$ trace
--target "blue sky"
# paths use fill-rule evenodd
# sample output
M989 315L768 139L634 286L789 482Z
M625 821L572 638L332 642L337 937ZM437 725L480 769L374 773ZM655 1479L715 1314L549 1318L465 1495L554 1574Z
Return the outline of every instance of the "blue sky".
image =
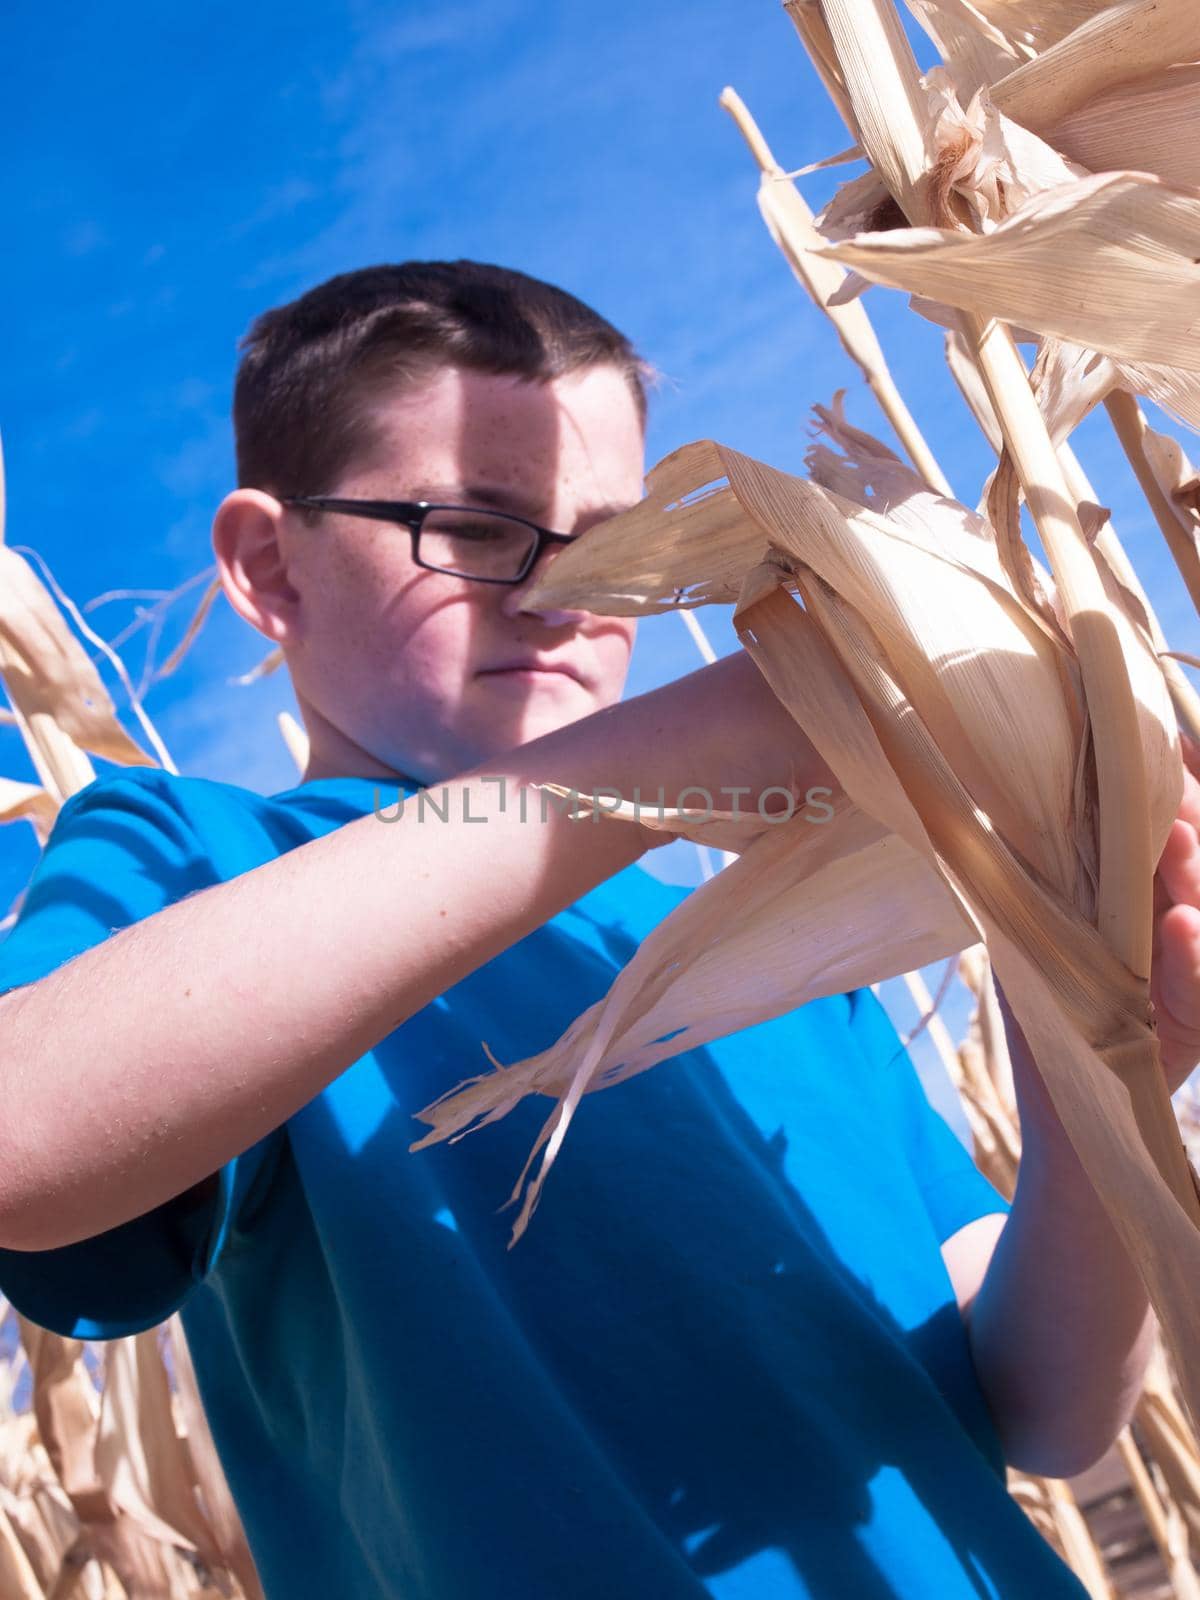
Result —
M207 565L210 515L234 479L228 408L238 338L255 314L340 271L388 259L466 256L509 264L567 286L623 327L666 375L651 417L650 460L694 437L710 435L786 468L798 469L807 439L807 407L847 384L853 419L888 436L831 334L779 259L758 218L752 162L716 98L726 82L742 92L786 167L802 166L848 142L778 5L616 0L601 8L513 0L419 5L400 0L259 0L171 9L130 0L120 8L17 6L6 17L7 79L3 113L9 245L0 259L0 416L8 471L10 544L34 546L79 603L116 588L171 589ZM226 682L261 658L263 642L221 602L184 667L152 690L146 703L182 770L271 792L295 781L273 718L291 700L282 673L242 689ZM974 502L990 461L943 368L939 334L906 311L903 297L875 290L867 300L901 387L962 498ZM1194 614L1100 418L1076 440L1175 644L1198 649ZM695 667L695 650L677 617L643 623L630 686L635 691ZM0 832L0 897L7 906L35 859L25 825ZM109 638L135 617L132 602L110 603L89 618ZM29 776L19 740L0 729L0 772ZM727 616L708 609L699 615L722 652L734 643ZM823 173L804 186L816 205L836 179ZM187 619L184 603L163 638L164 654ZM142 655L137 641L127 655L136 676Z

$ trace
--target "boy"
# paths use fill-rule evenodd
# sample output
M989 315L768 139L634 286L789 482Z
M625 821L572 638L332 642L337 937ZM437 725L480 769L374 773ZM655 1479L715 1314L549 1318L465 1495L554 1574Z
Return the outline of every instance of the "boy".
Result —
M869 992L823 1000L588 1098L528 1234L512 1252L498 1203L519 1171L544 1112L528 1102L465 1142L409 1155L415 1111L483 1065L480 1040L507 1062L541 1049L605 989L638 942L681 898L634 865L659 838L634 825L585 825L511 797L532 781L645 790L821 782L821 763L742 655L618 706L633 635L630 620L526 606L535 571L563 544L640 498L645 400L641 366L627 339L570 295L519 274L462 262L381 267L342 275L258 319L245 342L234 399L240 485L218 508L213 537L226 595L245 620L283 648L311 744L304 781L277 797L142 768L96 782L65 807L0 961L0 1051L7 1070L0 1179L0 1288L36 1322L76 1337L118 1337L182 1312L208 1416L270 1600L589 1600L618 1593L674 1598L1080 1596L1082 1589L1005 1493L1003 1459L1049 1473L1075 1471L1101 1453L1132 1407L1149 1329L1141 1286L1027 1071L1027 1172L1011 1214L925 1100L895 1035ZM444 782L450 811L381 825L380 804Z

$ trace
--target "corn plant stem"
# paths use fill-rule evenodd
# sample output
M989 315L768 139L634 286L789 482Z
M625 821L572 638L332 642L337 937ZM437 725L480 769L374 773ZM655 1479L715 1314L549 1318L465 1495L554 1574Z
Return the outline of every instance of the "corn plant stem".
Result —
M797 263L801 280L819 310L829 317L847 353L860 368L867 384L915 468L932 490L953 499L953 491L878 351L878 342L872 331L873 350L860 348L848 329L831 314L814 281L805 273L801 258ZM753 117L737 92L728 86L722 93L718 102L732 117L764 177L783 182L790 181L778 163ZM864 307L861 317L869 324Z
M964 329L1024 488L1027 503L1049 559L1069 622L1089 709L1099 795L1100 863L1097 926L1111 948L1137 976L1148 978L1151 954L1154 868L1136 705L1098 571L1091 558L1064 475L1009 331L996 321L964 316ZM1160 1173L1193 1221L1200 1227L1200 1207L1156 1053L1143 1069L1124 1078L1140 1134Z
M963 313L961 326L1010 452L1069 617L1090 711L1099 789L1100 853L1098 928L1133 973L1148 978L1151 947L1153 858L1136 706L1099 574L1090 554L1063 473L1011 335L1003 324ZM927 141L917 65L890 0L822 0L822 9L846 79L865 151L911 223L931 222L927 208Z
M928 1019L926 1030L942 1064L952 1081L957 1081L961 1073L961 1067L952 1038L920 971L910 971L904 975L904 982L917 1009L919 1019Z
M1020 1502L1027 1498L1033 1502L1050 1525L1049 1538L1086 1590L1090 1600L1120 1600L1111 1584L1102 1550L1094 1538L1072 1490L1065 1480L1018 1473L1009 1490L1024 1490L1015 1496ZM1046 1533L1038 1519L1033 1517L1036 1526Z
M1142 748L1135 700L1100 575L1087 545L1059 460L1008 328L995 320L961 313L961 329L989 397L1055 577L1079 663L1090 719L1098 788L1099 870L1097 925L1107 944L1135 975L1148 979L1151 955L1154 867ZM849 95L861 145L911 224L930 223L927 175L931 162L918 68L892 0L820 0ZM1140 1134L1160 1173L1195 1224L1200 1227L1200 1206L1152 1042L1145 1068L1125 1079Z
M1200 744L1200 697L1178 661L1163 653L1170 648L1150 601L1112 523L1109 519L1096 535L1095 546L1124 586L1136 597L1145 610L1155 650L1181 727L1195 743ZM1096 492L1069 443L1065 443L1058 450L1068 485L1077 502L1088 500L1097 503Z
M1104 402L1110 421L1159 525L1195 607L1200 613L1200 555L1192 532L1166 496L1146 455L1144 445L1145 419L1133 395L1122 389L1109 395Z
M1058 1479L1039 1480L1045 1490L1057 1536L1071 1566L1087 1590L1091 1600L1117 1600L1102 1550L1092 1534L1073 1492L1067 1483Z
M1101 580L1080 526L1075 504L1009 330L1000 322L964 317L966 334L1009 448L1068 616L1091 716L1100 804L1100 875L1097 922L1109 945L1136 975L1148 978L1151 948L1153 860L1136 705Z
M1134 1418L1148 1451L1169 1484L1173 1498L1184 1510L1192 1525L1200 1505L1200 1456L1194 1435L1173 1389L1159 1375L1163 1369L1156 1360L1151 1366Z
M292 714L286 711L282 711L277 714L277 724L282 738L302 778L307 766L309 750L309 742L307 734Z
M975 997L986 1076L997 1104L1012 1132L1011 1148L1015 1159L1019 1160L1020 1142L1016 1118L1016 1106L1012 1064L1005 1029L996 994L990 959L985 945L980 945L964 953L960 960L960 974Z
M1154 1540L1165 1562L1178 1600L1200 1600L1200 1580L1192 1568L1189 1574L1181 1569L1189 1564L1179 1562L1173 1548L1164 1507L1130 1431L1127 1427L1118 1437L1117 1447Z
M911 223L933 220L926 216L927 176L931 163L926 134L926 116L918 69L892 0L821 0L821 11L850 99L850 124L872 165Z
M866 373L867 384L917 471L933 491L950 499L955 498L954 492L906 405L888 369L873 368Z

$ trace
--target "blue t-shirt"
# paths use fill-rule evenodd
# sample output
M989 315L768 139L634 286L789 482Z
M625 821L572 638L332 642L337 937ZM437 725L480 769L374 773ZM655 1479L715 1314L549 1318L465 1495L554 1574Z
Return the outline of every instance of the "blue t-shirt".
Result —
M486 1065L481 1040L507 1063L541 1050L606 990L641 938L683 898L636 866L623 871L399 1026L268 1137L223 1168L215 1201L176 1201L80 1244L39 1253L0 1251L0 1288L32 1320L69 1336L107 1339L143 1330L180 1310L212 1430L269 1600L609 1600L618 1593L668 1600L1024 1600L1085 1593L1013 1501L938 1245L975 1217L1008 1209L928 1102L888 1020L869 990L819 1001L584 1099L527 1235L510 1251L506 1199L547 1111L540 1097L463 1140L410 1154L418 1109ZM267 799L232 785L141 769L97 781L66 804L0 958L0 991L38 978L117 929L370 812L378 792L373 779L323 779Z

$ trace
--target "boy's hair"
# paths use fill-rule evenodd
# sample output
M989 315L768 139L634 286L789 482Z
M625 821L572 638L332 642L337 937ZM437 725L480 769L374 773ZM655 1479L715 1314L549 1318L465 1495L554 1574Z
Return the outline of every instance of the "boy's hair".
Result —
M385 264L335 276L293 301L257 316L243 340L232 402L239 484L283 495L326 494L371 441L364 434L366 405L375 395L448 366L542 382L591 366L612 365L623 374L644 421L649 368L623 334L570 293L519 272L472 261Z

